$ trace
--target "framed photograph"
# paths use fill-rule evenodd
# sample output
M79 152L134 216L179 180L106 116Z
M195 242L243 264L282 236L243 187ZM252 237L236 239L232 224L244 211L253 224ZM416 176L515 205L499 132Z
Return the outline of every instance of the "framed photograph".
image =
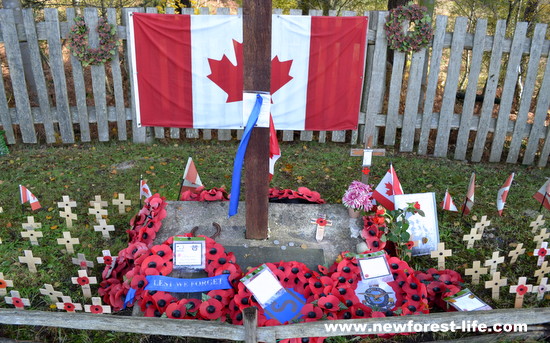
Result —
M468 289L464 289L452 296L444 298L444 300L459 311L473 311L488 310L492 310L492 308L475 295Z
M408 216L410 226L408 230L411 236L411 240L417 244L412 250L412 256L427 255L436 250L439 242L439 236L436 199L435 198L435 193L432 192L428 193L421 193L397 195L394 196L395 207L403 209L406 208L408 203L419 202L420 208L424 213L425 217L418 214Z
M200 237L174 237L173 244L173 267L176 269L183 269L200 270L204 269L206 260L205 255L206 254L205 247L205 239Z
M361 271L361 275L362 279L365 283L369 285L376 284L383 282L389 282L394 280L393 275L391 271L385 255L384 251L368 254L363 254L357 255L357 260Z

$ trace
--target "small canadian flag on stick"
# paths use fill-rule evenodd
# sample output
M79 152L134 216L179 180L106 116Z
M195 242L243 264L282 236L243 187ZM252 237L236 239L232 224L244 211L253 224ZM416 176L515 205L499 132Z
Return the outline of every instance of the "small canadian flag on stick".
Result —
M196 167L193 161L192 157L189 157L185 168L180 187L180 191L179 193L181 198L182 193L186 191L191 191L203 185L202 183Z
M140 182L140 199L141 201L141 197L145 197L146 199L152 196L150 189L145 180L141 179Z
M29 202L33 211L41 208L41 206L38 200L35 195L30 192L27 188L21 185L19 185L20 190L21 204L23 204L27 202Z
M449 211L458 212L458 210L452 199L452 198L448 190L446 190L445 195L443 201L441 205L443 209Z

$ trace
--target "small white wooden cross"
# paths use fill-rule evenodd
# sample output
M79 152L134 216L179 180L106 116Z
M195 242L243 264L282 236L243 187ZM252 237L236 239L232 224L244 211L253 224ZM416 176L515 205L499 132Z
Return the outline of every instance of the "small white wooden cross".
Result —
M77 238L72 238L70 232L66 231L67 232L63 232L63 238L58 238L57 241L59 245L65 245L66 249L68 253L72 254L74 253L74 249L73 245L80 244L79 239Z
M94 263L91 261L86 260L86 258L85 254L81 253L78 253L76 258L72 258L72 262L74 265L78 265L80 268L85 270L88 268L92 268L94 267Z
M490 225L491 223L492 222L487 220L487 216L482 216L481 220L478 222L476 222L474 228L477 229L477 233L481 235L483 235L484 231L484 229Z
M99 297L91 297L92 305L84 304L85 312L97 314L107 313L107 314L111 313L111 306L107 305L102 305L101 298Z
M543 242L540 248L534 250L533 255L534 256L538 256L537 266L541 266L544 261L547 254L548 254L548 249L547 251L548 245L548 243L547 242Z
M3 213L4 212L2 207L0 207L0 213Z
M34 258L33 254L31 250L24 250L24 252L25 256L19 256L19 262L22 263L27 264L30 272L35 273L37 272L36 265L37 264L42 264L41 258L35 257Z
M85 298L90 298L92 297L90 285L97 284L97 278L95 277L89 277L86 270L79 270L78 273L79 277L72 277L71 279L73 284L76 284L81 286L82 291Z
M529 284L525 284L527 283L527 277L520 277L518 280L518 284L516 285L510 286L510 288L509 292L512 294L516 293L515 304L515 308L521 308L523 303L524 297L525 294L533 291L533 285Z
M119 193L118 195L118 199L113 199L112 202L113 205L118 207L119 214L125 214L126 212L126 206L131 206L131 200L127 199L125 199L125 195L123 193Z
M96 221L99 222L99 220L101 220L104 215L106 216L108 215L108 211L107 210L102 208L100 204L101 203L94 202L94 207L89 209L88 211L89 215L91 215L95 216Z
M467 249L472 249L475 242L476 241L481 240L482 236L482 235L477 232L478 230L475 228L471 228L470 234L467 234L463 236L463 241L467 241Z
M445 258L448 257L452 256L452 251L451 249L445 250L445 243L443 242L439 242L437 250L431 252L431 257L433 258L437 258L438 264L438 269L440 270L444 270L445 268Z
M481 274L482 275L484 275L488 273L488 268L485 268L481 267L481 262L479 261L474 261L473 264L472 268L469 268L465 270L465 275L473 276L472 277L472 284L476 285L479 284Z
M534 285L533 292L536 293L537 293L537 300L543 300L544 294L549 290L547 282L549 278L545 277L539 282L539 285L535 286Z
M550 266L548 265L548 261L544 261L540 269L536 270L534 274L535 277L537 277L537 283L539 283L540 284L543 278L546 274L550 273Z
M511 257L510 264L512 264L516 262L519 256L524 254L526 250L527 249L523 248L523 243L519 243L514 250L510 251L508 255L508 257Z
M104 264L109 267L106 273L103 277L105 278L103 279L109 278L116 264L115 262L117 257L115 256L111 256L111 254L109 250L103 250L102 252L103 256L97 257L98 264L99 263Z
M492 274L493 278L492 279L485 282L485 288L487 289L491 289L492 291L492 299L495 300L499 300L500 288L507 285L507 278L500 278L500 272L496 272Z
M318 225L316 227L316 240L319 242L323 240L324 236L325 227L328 226L332 226L332 221L326 219L326 215L324 215L316 219L314 218L311 219L310 223Z
M72 228L73 226L73 220L76 221L77 219L77 214L71 212L71 208L69 207L65 207L65 211L60 211L59 213L61 218L63 218L66 220L66 224L68 228Z
M28 238L30 241L31 245L37 246L39 245L38 240L38 238L42 238L43 237L43 233L40 231L35 231L34 229L30 229L26 231L21 231L20 233L23 238Z
M535 236L534 237L534 242L536 242L536 248L540 248L542 245L542 243L550 238L550 233L545 232L548 230L546 228L542 228L539 234Z
M377 149L372 149L373 142L373 138L374 137L370 136L365 143L364 149L351 149L350 156L363 156L362 167L363 174L362 177L362 182L366 184L367 183L373 156L385 156L385 149L381 148Z
M55 290L51 284L44 284L44 288L40 289L39 290L41 294L49 297L51 302L54 304L58 302L61 297L63 296L62 292L56 291Z
M539 226L540 228L543 224L544 226L545 220L543 219L543 215L539 215L536 220L531 222L529 226L532 227L532 233L534 233L538 230Z
M5 279L4 275L1 271L0 274L0 296L5 296L7 293L7 287L13 287L13 282L14 281Z
M95 207L96 202L97 203L101 206L99 207L106 207L108 206L108 202L106 201L102 201L101 196L99 195L95 195L94 198L94 200L89 202L89 205L93 207Z
M71 313L75 313L75 311L82 311L82 305L79 303L73 303L73 302L70 296L63 296L61 302L57 302L56 305L59 310L64 310Z
M11 297L5 297L4 300L6 303L15 306L16 309L20 310L24 310L25 305L26 306L30 306L30 302L28 298L21 298L20 294L18 291L12 290L10 293Z
M96 232L101 232L103 237L107 239L111 237L110 236L109 232L111 231L115 231L115 229L114 225L107 225L106 220L104 219L100 219L99 221L99 225L93 227Z
M485 261L484 266L489 267L490 267L490 274L494 274L496 272L498 265L504 262L504 256L500 257L499 258L499 253L500 252L497 251L493 252L492 257L491 259Z
M57 203L59 209L60 208L64 208L66 209L72 207L76 207L77 205L78 204L74 201L71 201L69 196L65 195L63 196L62 197L62 201ZM70 212L70 209L69 210Z
M22 223L22 228L26 230L34 230L38 229L42 227L42 224L40 223L35 223L34 218L34 216L28 216L27 219L27 223Z

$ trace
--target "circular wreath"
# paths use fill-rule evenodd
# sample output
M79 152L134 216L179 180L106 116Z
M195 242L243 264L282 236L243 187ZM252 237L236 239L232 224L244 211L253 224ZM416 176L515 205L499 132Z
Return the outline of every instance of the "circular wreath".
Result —
M72 54L85 66L101 64L110 61L115 54L119 44L116 34L116 27L108 22L105 18L99 18L97 27L97 31L99 35L99 43L98 48L90 48L88 45L88 36L89 30L82 16L74 19L75 23L71 28L68 36L69 42L69 48Z
M385 28L389 48L402 52L416 52L428 46L433 36L433 30L431 24L431 20L426 11L426 8L415 4L404 6L400 6L390 10L386 19ZM409 21L414 27L413 31L403 30L403 21Z

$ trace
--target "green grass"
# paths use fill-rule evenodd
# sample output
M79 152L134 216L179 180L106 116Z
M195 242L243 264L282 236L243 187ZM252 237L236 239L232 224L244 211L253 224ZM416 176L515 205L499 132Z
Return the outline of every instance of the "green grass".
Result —
M70 278L76 276L78 268L71 263L71 258L56 241L67 230L82 243L74 247L76 252L85 254L93 262L103 249L110 249L113 256L126 245L126 231L130 217L138 211L138 183L141 174L147 181L152 190L173 201L177 198L181 176L188 157L193 156L202 180L206 187L230 186L232 163L238 142L196 141L177 142L167 141L151 145L136 145L129 143L99 143L52 147L11 146L9 155L0 156L0 205L4 211L0 216L0 270L6 278L14 281L14 288L31 300L33 309L50 311L49 300L37 291L47 282L76 301L83 302L79 288L70 282ZM416 156L412 154L390 154L385 157L375 157L369 182L376 186L392 161L405 193L435 192L439 203L447 187L458 206L464 197L472 170L477 172L477 183L474 208L467 221L474 224L472 217L487 215L492 224L486 231L490 236L476 243L474 249L466 250L462 237L471 228L458 214L438 211L441 240L454 252L446 266L462 273L475 261L488 259L495 250L506 256L514 244L522 242L529 253L535 246L529 223L537 217L539 204L531 197L545 181L549 170L518 165L480 163L476 164ZM350 181L361 178L360 157L349 157L349 144L290 142L281 145L283 155L277 164L272 186L295 189L304 186L319 192L328 203L339 203ZM0 335L20 339L67 342L148 342L152 337L139 335L104 333L43 328L37 331L30 327L0 326ZM133 203L125 215L119 215L115 206L109 205L108 223L115 225L117 231L107 240L93 230L94 218L87 214L89 203L97 195L110 202L116 193L124 193ZM21 225L31 214L42 224L40 246L32 247L34 255L43 258L37 274L31 274L18 261L24 250L32 249L30 243L20 236ZM536 257L523 255L514 266L507 263L500 266L501 274L509 279L509 285L515 284L520 276L528 276L528 283L535 283ZM495 308L512 308L515 300L506 287L501 290L501 300L493 303L490 293L481 286L469 285L469 278L465 277L466 285ZM69 195L79 206L73 211L79 215L73 229L67 229L56 205L63 195ZM499 218L495 206L497 190L513 170L516 174L503 216ZM38 198L44 210L32 213L27 203L22 210L19 201L18 184L26 185ZM434 259L425 256L412 259L414 269L424 269L437 266ZM534 295L526 295L524 307L548 307L549 301L536 302ZM96 264L90 275L99 276L102 267ZM11 308L0 299L0 308ZM94 294L98 286L92 286Z

